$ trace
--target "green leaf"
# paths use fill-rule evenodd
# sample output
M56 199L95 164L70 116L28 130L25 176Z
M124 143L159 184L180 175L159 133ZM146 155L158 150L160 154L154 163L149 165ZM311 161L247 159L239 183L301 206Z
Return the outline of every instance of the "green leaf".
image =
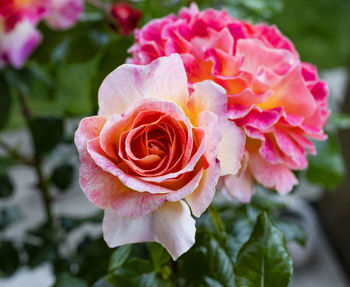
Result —
M154 287L156 283L156 274L154 270L153 264L149 261L138 258L131 258L121 267L115 270L113 274L104 279L115 287L122 287L126 286L131 287Z
M306 177L309 182L320 185L328 189L334 189L338 185L345 175L345 165L342 157L337 139L334 135L330 134L328 136L328 140L319 142L315 142L317 152L317 156L309 156L309 166L306 172Z
M58 166L56 166L51 176L51 180L52 182L59 190L64 191L70 186L73 180L74 176L74 168L71 164L65 163Z
M208 257L209 267L211 271L212 277L222 284L222 286L229 287L235 286L234 281L233 267L229 257L226 252L214 238L211 238L210 241L208 251Z
M55 287L88 287L88 286L83 280L79 278L74 276L67 273L63 273L58 276L54 285L52 286Z
M0 259L1 257L0 264L0 275L3 274L6 276L8 276L12 274L16 271L20 264L20 260L18 252L13 243L9 241L0 241Z
M54 116L39 116L32 119L31 123L31 127L33 130L34 143L35 149L37 153L42 154L50 151L62 140L64 131L64 123L62 117Z
M0 77L0 129L2 129L6 124L9 118L12 104L12 99L11 94L10 87L2 77Z
M11 180L7 174L0 174L0 198L5 198L10 196L13 194L14 188L13 184Z
M170 256L166 250L158 243L152 242L154 243L150 243L149 247L152 261L156 268L159 268L164 264L169 261L170 257Z
M283 233L274 226L269 219L267 214L264 212L259 215L250 239L244 244L238 254L235 269L236 283L238 287L256 287L260 286L269 287L283 287L288 285L292 275L292 261L288 253Z
M99 237L95 239L89 238L91 237L86 237L78 247L79 269L79 276L84 278L86 280L91 284L96 281L104 275L108 269L108 265L111 253L111 249L107 246L103 238Z
M132 249L132 245L125 245L118 248L113 252L111 257L110 260L109 266L108 268L110 272L112 272L124 264L124 263L128 258Z

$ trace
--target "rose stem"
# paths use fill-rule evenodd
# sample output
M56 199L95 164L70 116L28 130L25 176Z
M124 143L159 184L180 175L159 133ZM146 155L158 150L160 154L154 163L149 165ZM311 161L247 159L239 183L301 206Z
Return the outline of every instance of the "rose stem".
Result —
M34 164L32 160L23 155L17 150L13 148L8 144L4 141L0 139L0 147L10 156L21 161L23 163L30 166L33 166Z
M50 227L53 227L53 219L48 185L44 177L41 164L41 157L39 153L35 148L34 141L34 130L32 124L32 116L24 94L19 89L17 93L23 116L24 116L28 129L30 133L32 145L34 149L34 153L33 166L36 172L38 183L39 188L41 195L42 201L44 205L47 219L47 222Z

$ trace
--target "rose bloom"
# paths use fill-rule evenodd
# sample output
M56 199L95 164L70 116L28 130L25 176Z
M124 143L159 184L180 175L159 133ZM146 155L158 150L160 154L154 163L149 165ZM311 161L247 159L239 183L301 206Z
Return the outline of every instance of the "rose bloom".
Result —
M9 64L16 68L22 67L26 60L41 41L41 34L30 22L25 20L18 23L15 26L11 31L6 31L4 21L0 18L0 67L3 67Z
M141 11L134 9L133 7L126 3L116 3L116 4L111 5L110 12L112 16L116 21L119 26L120 30L123 35L129 35L136 28L137 28L139 21L142 16L142 15Z
M312 154L316 153L315 148L310 139L322 140L326 138L323 129L329 115L327 108L328 89L324 81L319 80L316 68L310 64L301 62L298 54L293 45L276 27L265 24L252 25L246 22L233 18L224 11L209 10L199 11L196 5L192 4L190 8L183 8L178 16L170 15L161 19L154 20L141 29L135 32L135 43L130 50L132 57L128 62L136 64L146 64L159 57L176 53L180 54L188 76L190 87L193 83L207 79L213 80L226 89L228 97L227 102L227 117L243 129L247 138L241 170L234 176L230 175L223 179L224 191L231 197L238 197L241 201L249 202L252 194L254 179L265 187L276 190L282 194L289 192L298 181L292 170L301 170L307 167L307 151Z
M244 133L232 122L227 121L226 114L227 97L223 88L211 81L206 81L194 84L191 96L188 89L186 72L180 58L176 53L168 57L162 57L145 66L131 65L122 65L111 73L103 82L99 90L99 115L83 119L75 135L75 142L80 155L81 166L80 173L80 185L91 202L105 211L103 230L105 240L110 247L115 247L123 244L139 242L154 241L161 243L175 259L190 248L194 242L195 232L195 222L191 216L190 208L195 216L199 217L212 201L217 183L220 175L235 174L239 168L244 146Z
M58 30L62 30L70 28L75 25L77 21L82 13L84 6L83 0L50 0L50 8L45 16L45 22L53 29Z
M21 22L24 19L35 25L40 21L47 11L50 6L50 0L0 0L0 17L4 18L5 25L5 29L8 31L14 29L17 23Z

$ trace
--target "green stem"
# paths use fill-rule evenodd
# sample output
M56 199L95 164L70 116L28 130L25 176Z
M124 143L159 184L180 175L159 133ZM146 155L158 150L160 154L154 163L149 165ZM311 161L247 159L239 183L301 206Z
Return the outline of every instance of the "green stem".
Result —
M22 154L17 150L13 148L7 143L4 141L0 139L0 147L10 156L21 161L24 164L32 166L33 164L33 160L32 160L29 158L28 158Z
M35 150L34 139L34 132L32 124L32 115L26 100L26 98L22 91L18 90L17 94L24 118L25 118L26 124L30 133L32 145L34 149L34 153L33 166L36 172L38 183L39 188L41 195L42 200L45 210L48 223L51 228L53 225L53 218L51 206L51 202L49 192L49 188L47 182L44 177L42 168L41 163L42 162L41 157L37 150Z
M221 218L216 208L212 205L209 206L209 211L210 217L216 229L219 233L224 233L225 231L224 226L222 222Z

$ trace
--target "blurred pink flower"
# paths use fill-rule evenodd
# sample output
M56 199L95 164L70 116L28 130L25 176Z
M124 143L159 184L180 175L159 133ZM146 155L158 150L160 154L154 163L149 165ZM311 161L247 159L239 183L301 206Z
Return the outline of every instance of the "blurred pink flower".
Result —
M63 29L67 29L71 27L76 23L82 12L84 7L84 3L83 0L51 0L51 6L48 12L45 16L45 22L53 29L61 30Z
M244 136L241 130L232 122L227 121L225 112L227 103L225 90L211 81L205 81L193 85L193 94L189 97L186 72L179 56L175 54L168 57L163 57L145 66L123 64L106 77L99 90L99 115L83 119L75 135L75 141L81 159L80 183L83 190L92 203L105 210L103 226L104 238L110 247L136 242L155 241L161 243L175 259L188 250L194 242L195 232L195 222L191 216L190 207L194 216L200 216L209 205L214 195L219 176L227 173L235 174L239 168L244 145ZM230 154L226 153L229 146Z
M5 27L0 18L0 68L9 64L17 68L22 67L26 60L41 41L41 35L39 31L35 27L35 26L28 21L24 20L16 24L14 28L10 31L6 31Z
M142 15L141 11L135 9L131 6L129 4L123 3L116 3L111 6L110 11L112 16L116 21L119 26L121 31L123 35L128 35L133 32L134 29L137 28L139 21L142 16Z
M298 181L292 170L301 170L307 167L307 151L312 154L317 153L310 139L322 140L326 138L323 129L329 115L327 108L328 89L326 83L318 78L317 69L310 64L301 62L298 54L293 45L276 27L265 24L252 25L246 22L233 18L224 11L211 10L199 11L196 5L192 4L190 8L183 8L178 16L170 15L161 19L153 20L140 30L135 31L135 44L129 49L133 57L127 61L136 64L146 64L159 57L176 53L180 54L186 70L190 84L207 79L214 81L226 89L228 95L227 104L228 118L242 128L247 136L245 151L241 169L237 175L226 176L223 180L226 194L236 197L245 202L249 201L252 195L254 179L268 188L275 189L282 194L289 192Z
M16 24L24 20L25 20L35 25L42 19L49 8L51 4L49 0L0 0L0 18L4 19L5 26L5 30L9 31L15 28Z

